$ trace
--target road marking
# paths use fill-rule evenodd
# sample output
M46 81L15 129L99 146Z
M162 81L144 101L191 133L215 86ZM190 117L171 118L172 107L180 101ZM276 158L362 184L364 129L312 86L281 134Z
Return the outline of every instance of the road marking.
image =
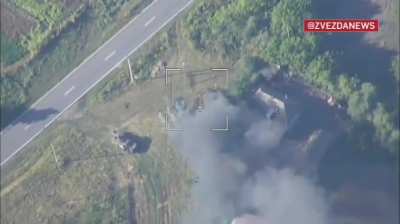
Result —
M65 96L69 95L75 88L75 86L73 86L65 92L64 95Z
M142 10L141 14L146 12L151 6L155 4L158 0L154 0L152 3L147 6Z
M53 122L55 119L50 120L48 123L45 124L44 128L46 128L50 126Z
M156 16L153 16L152 18L147 21L144 25L146 28L148 26L155 20Z
M32 125L26 125L24 128L24 130L28 130L31 126Z
M138 14L124 26L116 33L109 39L106 41L86 58L76 67L69 73L57 83L49 90L31 105L30 108L34 108L37 105L47 96L53 91L67 79L74 74L75 71L77 70L88 61L101 50L115 38L121 33L125 30L140 16L148 9L156 3L159 1L157 0L152 0L154 1L147 6ZM6 127L4 129L0 131L0 135L3 135L4 131L5 131L16 124L15 123L29 111L29 109L20 115ZM191 4L194 1L192 0L189 3L184 6L184 8L179 11L178 14ZM175 17L176 15L172 16Z
M138 49L148 41L178 15L190 5L195 1L191 0L181 8L173 15L168 19L158 28L136 47L133 49L116 64L102 76L91 85L78 97L71 103L66 107L51 120L46 126L42 128L37 132L30 138L26 142L10 155L6 159L0 163L0 166L4 165L8 161L23 148L28 144L35 138L42 133L45 128L46 128L67 110L76 102L81 98L108 75L111 71L121 64L127 58L134 52ZM76 68L60 82L37 101L32 105L38 104L38 101L42 99L52 91L66 79L85 62L90 58L87 58ZM128 27L128 25L134 21L136 17L129 22L129 23L97 50L89 57L91 57L101 48L110 41L118 34ZM33 108L33 106L30 107ZM8 125L11 126L13 125Z
M104 60L107 61L113 56L115 55L116 51L115 50L113 51L107 56L106 56Z

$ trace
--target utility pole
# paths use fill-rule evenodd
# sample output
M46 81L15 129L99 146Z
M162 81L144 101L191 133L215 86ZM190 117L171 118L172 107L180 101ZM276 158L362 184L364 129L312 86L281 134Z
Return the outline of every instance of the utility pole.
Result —
M132 70L130 60L128 56L128 64L130 76L130 82L133 83L134 83L134 79Z
M58 158L57 158L54 148L53 144L50 144L52 151L56 164L57 168L59 168Z

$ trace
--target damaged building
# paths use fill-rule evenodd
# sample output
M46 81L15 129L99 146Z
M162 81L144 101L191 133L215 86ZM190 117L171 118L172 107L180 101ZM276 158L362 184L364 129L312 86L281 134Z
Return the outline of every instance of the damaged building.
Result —
M265 117L270 120L279 120L285 123L287 123L286 105L283 101L269 94L262 90L262 88L258 88L255 93L254 95L258 101L259 101L260 105L265 112Z

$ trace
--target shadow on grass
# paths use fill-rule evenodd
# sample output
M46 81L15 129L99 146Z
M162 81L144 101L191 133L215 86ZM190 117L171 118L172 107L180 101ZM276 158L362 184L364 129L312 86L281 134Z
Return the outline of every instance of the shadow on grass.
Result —
M31 124L35 122L41 121L46 119L53 115L58 113L59 111L55 109L51 108L41 109L29 109L29 110L23 105L22 105L16 109L8 111L2 112L1 122L1 126L2 130L9 125L10 127L19 123L26 124ZM20 114L20 117L16 117L19 116Z
M58 113L58 110L51 108L48 108L44 109L31 109L24 114L16 121L13 123L21 123L28 124L43 120L47 119L49 117L54 114Z
M362 82L371 82L376 86L379 97L382 101L387 102L391 105L398 100L393 92L396 90L396 82L390 70L391 66L391 61L396 52L381 48L366 41L364 33L336 33L328 35L324 35L321 46L323 51L329 51L334 52L335 58L337 65L337 74L346 73L352 76L356 75ZM345 0L338 0L334 1L328 0L320 0L315 2L315 11L318 18L330 19L335 18L342 19L346 18L355 19L371 19L380 12L379 7L370 0L355 0L351 1Z
M23 104L24 105L19 105L14 108L10 108L4 107L1 108L1 113L0 126L1 130L2 130L9 125L20 115L25 111L27 110L27 106Z

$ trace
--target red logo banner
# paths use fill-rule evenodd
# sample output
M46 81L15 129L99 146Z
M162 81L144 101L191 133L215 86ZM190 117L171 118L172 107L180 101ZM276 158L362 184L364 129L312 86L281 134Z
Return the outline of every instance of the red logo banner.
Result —
M360 19L337 19L333 20L315 19L304 19L304 32L378 32L380 27L378 20Z

